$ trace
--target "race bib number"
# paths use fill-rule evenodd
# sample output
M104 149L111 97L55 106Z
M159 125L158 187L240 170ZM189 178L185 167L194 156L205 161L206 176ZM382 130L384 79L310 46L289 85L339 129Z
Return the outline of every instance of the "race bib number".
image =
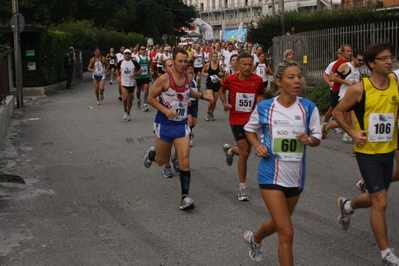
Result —
M210 78L212 83L218 83L220 80L218 76L216 75L211 75Z
M173 118L169 118L169 120L176 121L181 121L187 118L187 110L188 104L187 102L173 101L172 109L176 112L177 116Z
M368 141L373 142L387 142L392 141L393 137L395 121L394 120L394 114L392 113L370 113L369 118L368 137Z
M147 75L148 73L148 66L143 66L141 67L142 71L142 74L140 75Z
M255 103L255 94L251 93L236 93L236 99L235 110L238 111L247 112L251 112L253 107Z
M132 74L132 69L126 68L125 67L124 73L125 75L129 75Z
M110 59L110 63L111 65L115 64L115 60L114 59Z
M303 156L304 145L296 139L296 135L300 132L304 132L305 128L303 127L273 127L272 132L273 132L272 145L272 151L280 160L285 161L301 161Z
M202 57L197 57L196 59L196 63L199 64L203 63L202 62Z

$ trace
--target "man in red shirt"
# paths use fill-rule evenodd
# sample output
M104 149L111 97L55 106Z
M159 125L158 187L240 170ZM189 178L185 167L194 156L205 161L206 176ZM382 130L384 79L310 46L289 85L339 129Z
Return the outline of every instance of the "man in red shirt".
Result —
M247 167L247 160L250 154L251 146L247 140L245 134L244 126L249 120L250 116L256 105L262 98L261 97L264 92L264 87L262 78L252 72L254 57L247 52L243 52L238 58L239 64L239 73L228 76L222 84L220 98L225 108L229 110L229 120L232 131L237 144L237 147L232 148L227 142L224 146L223 149L226 155L226 162L229 166L232 165L234 155L238 155L239 159L237 165L240 184L238 198L241 201L248 201L249 199L246 183ZM229 95L230 101L227 101L225 93L226 89L230 91Z
M332 77L335 72L337 71L340 66L341 65L347 62L351 61L352 51L352 47L348 44L343 44L340 49L341 53L339 58L332 67L331 72L329 76ZM331 116L334 109L337 105L339 100L339 92L341 84L341 83L334 82L332 88L330 92L330 106L324 117L323 121L328 121ZM328 131L326 129L327 122L322 123L322 139L325 139L326 136Z
M149 49L149 56L151 61L152 69L151 73L152 75L152 82L154 82L158 76L157 61L157 53L156 48L151 46Z

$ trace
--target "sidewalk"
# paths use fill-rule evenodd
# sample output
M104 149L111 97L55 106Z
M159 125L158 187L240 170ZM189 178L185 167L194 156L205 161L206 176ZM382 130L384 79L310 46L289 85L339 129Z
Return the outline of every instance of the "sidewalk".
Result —
M11 121L15 106L16 88L11 91L11 95L8 95L6 99L6 104L4 107L0 107L0 149L5 137L6 132ZM25 87L23 90L24 101L29 97L36 96L40 96L49 95L65 90L66 82L67 81L63 81L58 83L46 86L40 87ZM72 84L73 86L77 86L82 83L86 82L90 82L92 80L92 76L90 72L83 72L83 81L73 81Z

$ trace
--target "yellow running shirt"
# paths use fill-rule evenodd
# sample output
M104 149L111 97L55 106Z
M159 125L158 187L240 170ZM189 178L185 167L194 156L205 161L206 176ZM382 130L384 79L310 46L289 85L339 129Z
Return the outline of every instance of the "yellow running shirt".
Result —
M375 88L369 78L363 78L363 95L361 101L354 106L355 117L354 120L354 129L357 131L364 130L368 130L367 136L367 140L364 146L360 147L354 145L355 152L367 154L382 154L391 152L397 149L398 140L397 119L399 99L398 85L397 84L393 77L389 77L389 84L387 88L383 90Z

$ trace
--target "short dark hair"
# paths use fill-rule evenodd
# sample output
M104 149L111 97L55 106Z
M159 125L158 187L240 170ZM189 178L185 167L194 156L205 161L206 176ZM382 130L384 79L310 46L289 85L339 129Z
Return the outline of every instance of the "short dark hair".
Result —
M362 50L355 50L353 53L353 58L355 58L359 55L363 56L364 55L364 51Z
M372 70L372 69L369 63L372 62L374 62L376 55L383 51L388 50L393 54L394 49L392 44L384 42L379 42L381 43L378 43L368 46L364 52L364 62L371 72Z
M231 55L230 59L230 63L234 57L238 57L237 58L240 56L236 54L232 54L234 55Z
M246 52L242 52L239 56L238 58L238 62L241 63L242 59L248 58L252 58L253 61L254 58L250 53Z
M181 48L175 48L173 51L172 57L175 59L177 55L178 54L180 53L185 55L188 56L188 55L187 51Z
M187 64L186 69L188 69L190 67L194 67L193 62L192 64L191 62Z

